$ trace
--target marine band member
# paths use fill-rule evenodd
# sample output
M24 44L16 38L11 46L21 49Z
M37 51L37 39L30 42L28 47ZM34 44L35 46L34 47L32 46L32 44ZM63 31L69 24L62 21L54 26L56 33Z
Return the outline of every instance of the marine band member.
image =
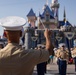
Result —
M59 48L56 53L56 57L58 58L58 62L59 72L60 75L66 75L67 63L69 55L69 54L65 47L67 46L63 43L61 43L60 45L59 43Z

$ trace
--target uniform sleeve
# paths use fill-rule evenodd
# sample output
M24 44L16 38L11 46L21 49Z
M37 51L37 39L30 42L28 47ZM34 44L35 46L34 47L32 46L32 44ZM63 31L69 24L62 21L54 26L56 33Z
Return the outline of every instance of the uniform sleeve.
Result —
M56 54L57 58L61 57L60 56L60 50L58 50Z
M33 61L33 64L36 64L47 61L49 58L49 54L48 50L28 50L26 51L25 49L25 53L23 57L27 58L25 57L27 57L28 60L26 61L30 61L32 63Z
M38 54L38 58L37 62L39 63L47 61L49 58L49 54L48 50L38 50L37 56Z
M57 50L56 52L56 56L58 59L59 55L59 50Z

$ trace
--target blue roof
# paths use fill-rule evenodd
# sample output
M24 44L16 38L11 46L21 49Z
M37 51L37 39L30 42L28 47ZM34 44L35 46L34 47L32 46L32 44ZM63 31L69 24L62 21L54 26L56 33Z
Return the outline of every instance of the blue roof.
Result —
M34 9L31 9L27 16L27 17L32 16L36 16L33 10Z
M41 13L43 14L39 16L42 18L44 18L47 11L50 15L50 18L53 19L54 19L54 14L51 10L48 5L46 5L43 13Z
M59 21L59 26L64 26L65 24L65 22L63 21ZM71 25L68 20L67 22L66 20L66 25Z
M42 19L45 17L39 13L39 17Z

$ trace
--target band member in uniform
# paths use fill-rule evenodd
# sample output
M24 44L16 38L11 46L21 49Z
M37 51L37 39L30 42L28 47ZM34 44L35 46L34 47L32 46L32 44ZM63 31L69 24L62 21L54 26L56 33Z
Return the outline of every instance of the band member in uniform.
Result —
M76 44L74 44L74 47L71 52L72 54L72 58L74 59L75 69L75 73L76 71Z
M66 75L67 63L67 59L68 61L69 54L65 47L66 47L64 43L60 43L62 44L59 44L59 49L57 51L56 55L58 59L59 74L62 75Z
M44 34L44 35L46 39L46 49L42 50L44 49L39 50L31 49L32 50L26 49L28 50L23 49L20 45L19 47L19 40L22 35L22 32L21 31L23 26L25 25L26 21L24 18L16 16L11 16L4 18L0 19L0 26L4 27L5 31L5 37L7 38L8 42L8 43L4 48L0 50L0 75L32 75L35 64L36 65L39 63L47 61L49 59L49 55L52 55L53 51L53 46L50 40L51 32L47 29L45 29Z
M37 75L45 75L46 71L46 68L47 62L48 61L37 64ZM45 46L44 48L41 44L41 46L38 46L38 50L45 49Z

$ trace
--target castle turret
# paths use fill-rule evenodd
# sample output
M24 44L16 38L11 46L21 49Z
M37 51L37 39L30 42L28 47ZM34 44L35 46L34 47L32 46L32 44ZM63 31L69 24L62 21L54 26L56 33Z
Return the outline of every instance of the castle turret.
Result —
M58 19L58 13L59 5L58 0L52 0L51 7L54 14L54 17Z
M34 9L31 9L27 16L28 20L28 23L31 25L29 26L35 28L35 23L37 19L36 20L36 16L33 10Z
M35 42L32 40L32 36L34 35L34 28L26 27L25 28L25 49L32 49L30 48L34 47Z

